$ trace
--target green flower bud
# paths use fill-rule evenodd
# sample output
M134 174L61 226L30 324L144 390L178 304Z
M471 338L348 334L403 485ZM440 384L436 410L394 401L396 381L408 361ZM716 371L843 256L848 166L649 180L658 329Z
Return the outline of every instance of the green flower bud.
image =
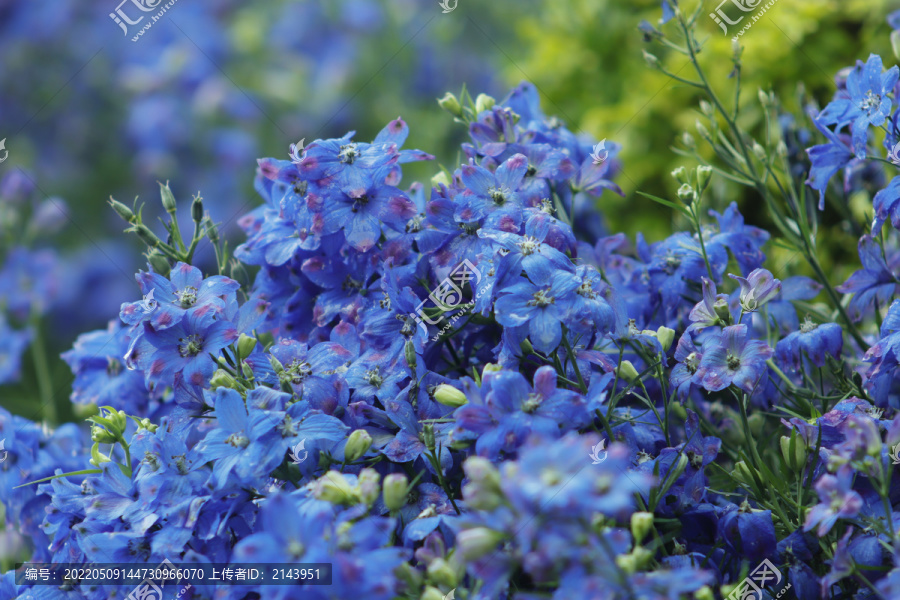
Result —
M642 53L645 61L647 65L651 68L658 68L660 63L659 63L659 58L643 49Z
M900 30L893 30L890 36L890 39L894 56L900 62Z
M496 100L492 97L482 93L476 97L475 103L475 107L476 113L480 113L484 111L489 110L496 104Z
M212 244L216 244L219 240L218 229L216 224L207 216L206 221L206 235Z
M385 506L392 511L398 510L407 504L408 488L409 483L407 478L404 474L394 473L386 476L383 483L383 498Z
M728 304L728 299L721 298L716 300L713 306L714 310L716 314L720 319L726 323L730 324L731 320L731 313Z
M636 547L628 554L617 556L615 562L625 573L632 574L643 568L653 557L653 553L648 549L641 547Z
M493 363L487 363L483 368L482 375L482 379L490 373L497 373L502 372L502 368L499 364Z
M714 113L714 109L708 101L704 100L700 100L700 108L702 113L707 116L712 116Z
M695 192L691 185L687 184L682 184L679 188L677 192L677 196L684 204L689 205L694 201L695 197Z
M354 462L365 454L372 445L373 441L369 433L362 429L357 429L352 432L348 438L345 448L345 457L348 462Z
M140 427L147 430L152 433L156 432L158 428L158 425L154 424L147 418L143 418L140 422Z
M215 389L222 387L233 389L237 389L237 383L233 376L232 376L223 369L218 369L214 374L210 380L211 389Z
M755 480L750 470L750 467L743 461L739 461L733 466L732 473L733 477L739 482L745 485L751 485Z
M618 366L617 371L619 377L629 382L635 380L639 375L639 374L633 364L629 360L625 360Z
M165 185L159 182L161 193L161 201L164 208L169 214L174 213L177 209L177 205L171 190L167 182Z
M803 438L798 435L796 429L792 429L790 437L786 436L781 436L780 441L780 446L783 458L790 469L795 473L799 472L805 467L808 454L808 448Z
M460 102L454 94L447 92L442 98L437 101L440 107L456 117L462 117L462 108Z
M171 270L171 266L168 260L164 255L157 251L152 251L147 255L148 261L154 272L167 278Z
M631 517L631 531L636 544L640 544L650 531L653 526L654 520L654 516L652 513L644 512L634 512Z
M254 376L253 370L250 365L245 362L241 364L241 370L243 375L245 379L252 380Z
M709 141L711 138L709 131L704 124L698 120L695 124L697 130L701 137Z
M754 141L752 148L755 156L761 161L765 162L767 159L767 154L766 149L757 142Z
M426 586L421 596L420 595L420 600L445 600L445 595L437 588L430 586Z
M135 216L130 208L123 204L110 197L109 204L121 218L127 222L131 223L135 220Z
M111 462L110 457L102 454L99 450L99 443L95 442L91 449L91 453L92 457L89 461L90 464L96 467L100 467L100 465L104 463Z
M450 180L445 172L442 171L432 176L431 181L432 187L438 187L442 184L446 186L450 186Z
M656 336L662 346L663 352L667 352L674 340L675 334L675 330L664 326L661 326L656 332Z
M423 427L422 440L427 450L434 452L436 445L435 439L434 428L432 424L428 423Z
M342 474L339 471L331 470L313 483L312 489L314 497L320 500L326 501L333 504L348 505L356 504L359 499L359 497L350 486Z
M698 183L698 188L701 192L705 190L708 185L710 181L713 170L712 167L705 165L701 165L696 168L697 177Z
M434 395L434 399L439 403L443 405L455 408L467 404L467 399L463 392L449 384L439 384L435 390Z
M415 350L415 346L412 340L407 340L405 344L405 357L408 365L409 365L411 372L416 373L417 355Z
M99 425L93 425L91 428L91 440L98 443L110 444L114 443L118 440L116 436Z
M759 88L758 93L758 98L762 106L765 107L770 106L771 102L769 94Z
M463 494L468 505L477 510L491 511L502 504L504 500L504 496L501 486L501 477L499 471L488 459L475 456L466 460L463 466L468 481L463 487Z
M694 137L688 132L683 132L682 137L682 142L686 148L690 149L694 149L696 147L696 143Z
M255 348L258 341L257 339L246 334L241 334L237 343L237 348L239 355L242 359L249 356Z
M697 590L694 594L695 600L715 600L714 594L709 586L703 586Z
M685 185L685 184L690 185L690 176L688 171L684 166L680 166L671 172L672 177L676 179L680 184Z
M152 248L158 247L162 242L149 228L141 223L132 226L131 230L145 243Z
M450 588L455 588L458 584L458 579L456 571L444 558L437 558L428 565L427 570L427 574L430 580L440 585Z
M477 527L457 533L457 547L464 561L468 562L477 559L494 551L498 545L503 541L505 537L503 533L484 527Z
M380 474L372 468L363 468L358 477L358 481L359 497L363 503L370 507L378 498L381 492L380 479Z
M201 196L197 195L192 201L191 210L191 215L194 222L199 224L203 219L204 213L203 204Z

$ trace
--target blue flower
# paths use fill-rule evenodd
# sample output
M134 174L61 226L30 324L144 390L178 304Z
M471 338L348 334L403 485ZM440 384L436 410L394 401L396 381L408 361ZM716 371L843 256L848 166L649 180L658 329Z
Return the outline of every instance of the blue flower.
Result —
M720 391L733 384L749 393L759 384L767 369L765 361L772 356L773 350L763 341L747 339L748 333L747 325L727 326L704 346L704 353L697 376L704 388L710 391Z
M533 268L543 273L533 278L539 285L527 280L523 280L501 290L501 296L495 301L495 314L498 322L507 327L527 330L534 347L542 352L549 353L556 349L562 339L562 324L574 304L574 293L581 283L574 274L559 270L552 270L542 263L535 263Z
M872 234L877 235L880 231L883 224L889 220L895 229L900 229L900 176L892 179L885 188L878 191L873 199L873 207L875 215L872 225Z
M883 256L880 245L869 235L864 235L859 242L859 254L863 269L856 271L842 285L835 287L839 292L855 294L848 306L851 316L856 320L861 319L863 315L871 312L873 304L877 303L879 307L887 306L897 291L899 283L893 273L892 267L896 268L900 254L893 254L890 267Z
M824 367L826 354L839 359L843 344L843 331L840 325L833 323L827 323L819 325L807 318L798 331L793 332L776 344L776 355L780 363L794 370L799 369L803 361L807 359L817 367Z
M862 497L852 489L852 481L855 473L850 465L844 465L838 469L836 475L825 474L816 482L815 488L821 502L808 512L804 526L804 531L809 531L817 527L817 536L822 537L828 533L839 519L851 519L857 515L863 504Z
M11 383L19 380L21 365L21 359L22 355L29 345L33 336L33 331L29 328L16 330L9 326L3 314L0 312L0 384Z
M454 215L457 220L464 221L483 220L485 227L516 233L520 229L524 206L517 193L528 169L528 160L523 154L516 154L500 165L494 173L479 165L464 165L460 168L462 181L466 188L459 199L459 204Z
M133 353L125 359L136 363L143 370L148 381L170 384L177 378L194 385L201 385L207 382L216 369L216 364L210 355L216 356L223 349L238 339L237 331L231 322L223 320L216 320L215 314L202 310L186 313L177 324L161 331L155 331L148 323L144 324L144 339L149 346L149 352L140 352L136 358Z
M846 92L839 92L836 98L820 112L816 120L826 125L836 124L840 128L850 124L854 151L857 158L862 159L866 157L867 134L869 126L881 126L890 113L892 103L888 95L892 92L900 74L900 70L896 65L884 73L882 59L872 53L865 64L858 60L856 66L847 77Z
M781 282L773 276L770 271L759 268L752 271L746 278L729 274L729 276L740 284L740 302L742 309L747 312L752 312L757 310L781 291Z
M813 119L813 123L830 143L812 146L806 150L811 162L807 184L819 193L820 197L818 207L820 211L824 209L825 194L830 180L839 170L846 167L854 156L847 144L832 131L820 123L817 119Z

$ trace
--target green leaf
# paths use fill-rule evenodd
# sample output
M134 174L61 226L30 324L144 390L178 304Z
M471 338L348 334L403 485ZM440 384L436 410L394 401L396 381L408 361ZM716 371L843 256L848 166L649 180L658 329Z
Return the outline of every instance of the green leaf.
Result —
M56 475L26 483L14 487L14 489L30 485L47 481L58 478L78 475L97 474L102 473L102 469L89 469L87 470L77 471Z
M674 202L660 198L651 194L645 193L637 190L638 194L670 208L677 210L685 216L690 219L692 214L683 206Z

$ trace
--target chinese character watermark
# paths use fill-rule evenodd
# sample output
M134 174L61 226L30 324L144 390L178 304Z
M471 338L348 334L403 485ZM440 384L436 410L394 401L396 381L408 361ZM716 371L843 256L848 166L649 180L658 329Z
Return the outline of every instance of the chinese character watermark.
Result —
M735 41L740 37L748 30L763 16L765 12L775 4L778 0L769 0L765 5L759 6L763 0L723 0L709 16L722 29L724 34L728 36L728 26L737 25L743 21L746 15L742 15L733 21L723 10L723 6L731 3L743 13L757 12L751 18L751 22L745 24L739 32L734 35L732 39Z
M774 580L771 585L778 585L782 580L782 573L767 559L765 559L728 595L727 600L750 600L754 598L758 600L763 600L763 589L769 584L769 580ZM774 598L780 598L787 590L791 588L792 584L788 583Z
M474 308L475 302L484 290L479 291L473 300L467 303L462 303L463 297L463 286L473 280L472 287L476 288L482 277L481 272L467 258L451 271L449 275L416 308L416 312L409 314L427 334L428 329L426 323L430 325L437 325L444 320L445 314L458 308L458 312L451 317L443 327L440 332L433 336L431 340L435 341L452 326L454 322ZM430 300L436 305L428 310L433 311L430 317L423 306ZM433 314L436 308L440 314Z
M129 36L129 26L139 25L147 16L151 19L145 23L131 39L134 43L162 17L173 6L177 0L169 0L166 4L162 4L164 0L122 0L113 12L109 13L110 18L121 28L125 36ZM141 12L135 12L129 7L128 13L122 6L131 3L136 10ZM154 15L146 15L140 13L157 12ZM131 15L138 16L132 20Z

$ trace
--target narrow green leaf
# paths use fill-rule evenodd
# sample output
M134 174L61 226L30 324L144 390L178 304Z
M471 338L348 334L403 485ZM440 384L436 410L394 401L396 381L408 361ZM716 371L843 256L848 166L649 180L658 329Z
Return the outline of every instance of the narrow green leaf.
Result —
M682 214L688 218L691 218L689 211L683 206L671 201L660 198L651 194L646 193L639 191L637 191L638 194L654 201L668 207L678 211Z

